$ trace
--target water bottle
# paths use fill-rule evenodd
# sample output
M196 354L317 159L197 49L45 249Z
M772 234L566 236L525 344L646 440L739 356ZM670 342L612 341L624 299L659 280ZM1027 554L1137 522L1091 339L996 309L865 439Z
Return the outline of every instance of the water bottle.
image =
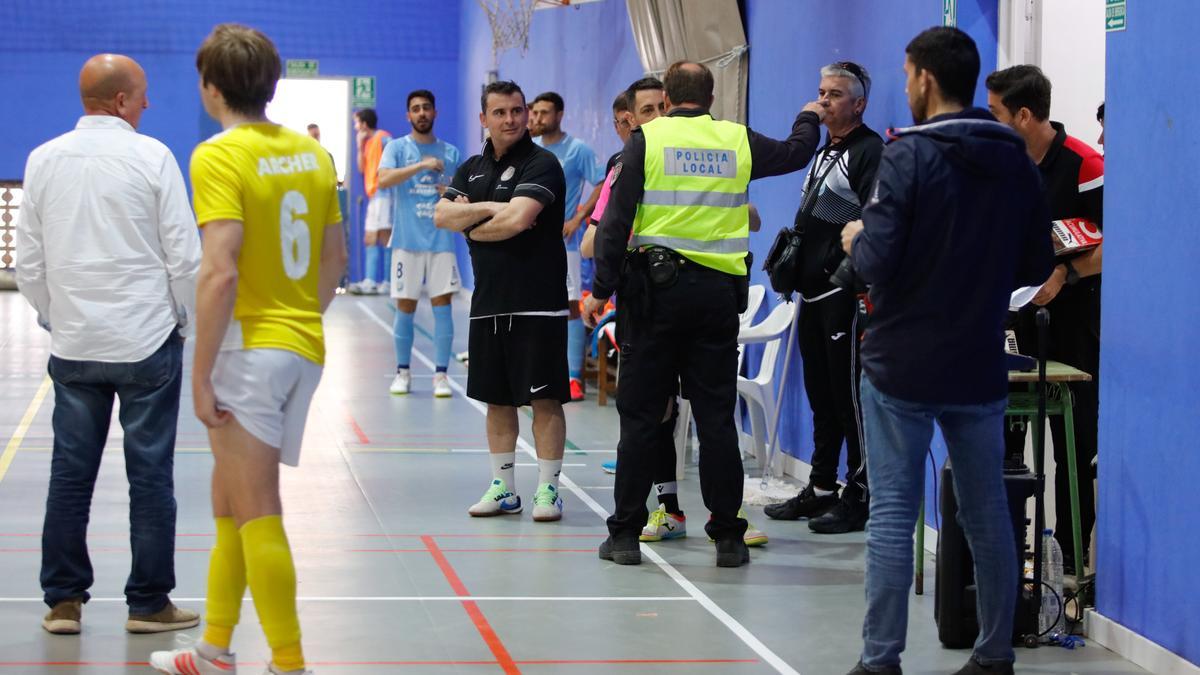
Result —
M1065 633L1065 612L1061 606L1063 602L1063 555L1062 550L1051 529L1046 529L1043 534L1043 543L1042 580L1046 585L1042 587L1041 603L1039 614L1039 632L1045 639Z

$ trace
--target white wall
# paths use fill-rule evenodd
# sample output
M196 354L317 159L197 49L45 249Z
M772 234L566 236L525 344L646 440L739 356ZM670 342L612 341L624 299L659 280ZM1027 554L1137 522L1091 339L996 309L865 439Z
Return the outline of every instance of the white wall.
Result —
M1101 129L1095 118L1096 107L1104 100L1105 82L1105 0L1042 0L1041 67L1053 84L1051 118L1065 124L1068 133L1098 148L1097 140Z
M1097 140L1101 130L1095 118L1096 108L1104 98L1105 48L1106 35L1104 27L1105 0L1000 0L1000 41L998 59L1000 68L1026 63L1039 65L1053 84L1051 119L1062 122L1070 134L1098 148Z
M267 106L266 112L268 119L306 135L308 123L318 124L321 134L321 143L333 156L339 182L345 181L347 170L351 161L350 148L352 135L350 117L349 80L344 78L284 78L279 81L274 98Z

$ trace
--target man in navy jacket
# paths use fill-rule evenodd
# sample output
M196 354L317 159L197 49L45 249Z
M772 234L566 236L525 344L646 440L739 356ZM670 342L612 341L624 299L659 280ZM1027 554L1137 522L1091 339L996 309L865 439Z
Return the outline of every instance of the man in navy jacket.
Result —
M979 56L972 38L954 28L932 28L918 35L906 48L906 90L916 126L892 132L894 140L885 148L863 219L847 225L841 238L860 277L869 284L873 310L862 349L863 374L861 388L869 482L872 486L866 569L867 612L861 661L851 674L898 673L907 629L907 596L912 577L912 536L923 492L925 459L935 422L941 427L953 466L959 516L974 558L980 633L971 658L958 674L1013 673L1012 622L1018 579L1015 543L1002 478L1004 443L1002 422L1008 390L1002 332L1011 291L1043 282L1053 267L1050 224L1039 177L1020 137L985 111L970 107L979 73Z

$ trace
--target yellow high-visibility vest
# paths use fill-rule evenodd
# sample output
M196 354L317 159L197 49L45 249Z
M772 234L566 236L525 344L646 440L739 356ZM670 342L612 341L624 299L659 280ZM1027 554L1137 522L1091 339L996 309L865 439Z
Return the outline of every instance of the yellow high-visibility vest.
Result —
M713 120L708 114L695 117L669 116L657 118L641 127L646 143L644 192L636 213L630 247L657 246L668 248L697 263L725 273L744 276L747 272L745 259L749 246L749 216L748 187L752 164L746 126L731 122Z

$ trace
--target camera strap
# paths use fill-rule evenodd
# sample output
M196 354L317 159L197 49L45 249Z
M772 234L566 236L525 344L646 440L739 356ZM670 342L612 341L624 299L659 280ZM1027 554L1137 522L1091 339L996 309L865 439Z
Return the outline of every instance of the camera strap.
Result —
M806 180L804 190L804 199L800 209L800 213L806 213L813 202L818 188L823 185L830 172L838 165L847 148L843 146L834 146L827 144L821 151L820 160L809 173Z

